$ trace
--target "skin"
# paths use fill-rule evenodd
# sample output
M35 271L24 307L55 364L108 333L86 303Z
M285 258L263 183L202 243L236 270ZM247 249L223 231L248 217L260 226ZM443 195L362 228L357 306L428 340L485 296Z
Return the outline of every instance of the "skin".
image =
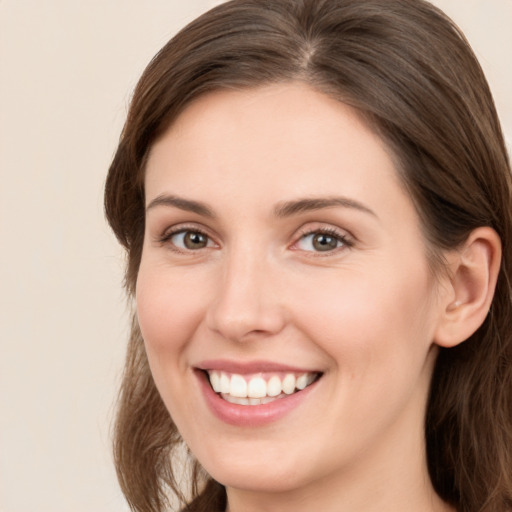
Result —
M434 340L448 301L452 299L446 277L432 277L416 210L400 182L386 145L348 107L301 84L290 83L242 91L215 92L194 101L151 149L145 180L148 209L143 253L137 284L137 313L155 383L183 438L205 469L228 489L229 512L252 511L427 511L450 510L434 493L426 469L423 424L428 389L437 350ZM228 425L213 415L206 405L193 368L203 360L219 358L245 362L265 360L323 372L315 388L300 405L277 421L257 428ZM334 197L349 199L348 203L275 215L285 202ZM310 232L334 231L335 249L316 251ZM160 200L166 194L205 204L212 215ZM183 230L204 232L206 247L190 249L183 245Z

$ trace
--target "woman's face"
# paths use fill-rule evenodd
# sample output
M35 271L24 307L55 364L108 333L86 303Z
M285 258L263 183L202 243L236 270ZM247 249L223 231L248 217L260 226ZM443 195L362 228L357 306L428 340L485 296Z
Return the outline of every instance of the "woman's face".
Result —
M430 273L418 218L409 196L401 186L391 158L381 140L346 106L299 84L283 84L243 91L214 92L191 104L152 149L147 165L146 184L147 219L143 253L137 284L137 313L155 383L185 442L208 472L227 487L257 491L282 491L332 482L362 473L386 480L399 467L401 472L416 471L424 463L423 422L428 387L436 353L433 343L441 311L442 286Z

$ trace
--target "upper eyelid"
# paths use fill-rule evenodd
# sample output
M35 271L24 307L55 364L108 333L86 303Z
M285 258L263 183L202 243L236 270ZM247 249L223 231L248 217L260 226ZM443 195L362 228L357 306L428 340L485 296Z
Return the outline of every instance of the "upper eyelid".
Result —
M205 236L213 245L219 247L218 242L203 229L191 226L176 225L166 229L161 234L156 236L155 241L160 247L165 247L174 253L185 256L188 255L190 256L204 254L203 251L215 249L217 247L207 246L195 249L184 248L170 240L175 236L185 232L199 233Z
M326 233L352 240L355 240L355 236L351 232L346 229L341 228L337 226L327 223L318 222L318 223L312 222L314 223L308 223L297 230L295 236L297 239L304 236L315 233Z
M170 226L166 227L162 232L162 236L173 235L185 231L199 232L208 236L211 237L210 230L202 226L198 225L194 223L184 222L186 223L180 223Z
M294 251L299 251L298 245L304 237L321 233L338 238L341 243L342 241L342 247L328 251L323 252L311 251L301 251L308 254L309 257L326 257L330 255L338 254L338 251L352 248L358 240L347 230L329 223L314 223L308 223L303 226L297 231L293 238L293 240L288 247Z
M192 223L181 223L166 228L155 236L156 242L163 243L169 241L172 237L180 233L189 231L194 232L200 233L205 236L215 244L219 246L219 244L215 236L212 236L210 230Z

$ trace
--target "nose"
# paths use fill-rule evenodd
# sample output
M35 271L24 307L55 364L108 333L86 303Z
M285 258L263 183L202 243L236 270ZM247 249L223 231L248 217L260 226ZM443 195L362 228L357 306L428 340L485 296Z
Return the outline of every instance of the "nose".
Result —
M232 341L241 342L266 338L279 333L284 327L286 323L286 314L284 306L281 302L280 284L277 269L264 256L245 251L234 254L222 262L223 266L215 292L215 296L209 306L206 317L207 326L223 337Z

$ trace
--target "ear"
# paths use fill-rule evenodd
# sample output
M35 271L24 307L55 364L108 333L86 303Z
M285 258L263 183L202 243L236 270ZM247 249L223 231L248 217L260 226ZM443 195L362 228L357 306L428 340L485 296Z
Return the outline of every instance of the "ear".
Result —
M498 276L501 260L501 242L499 236L491 227L481 227L472 231L463 246L457 250L447 255L449 270L449 276L447 280L447 293L443 293L441 316L439 320L434 338L436 344L443 347L453 347L468 339L482 324L487 316L492 302Z

